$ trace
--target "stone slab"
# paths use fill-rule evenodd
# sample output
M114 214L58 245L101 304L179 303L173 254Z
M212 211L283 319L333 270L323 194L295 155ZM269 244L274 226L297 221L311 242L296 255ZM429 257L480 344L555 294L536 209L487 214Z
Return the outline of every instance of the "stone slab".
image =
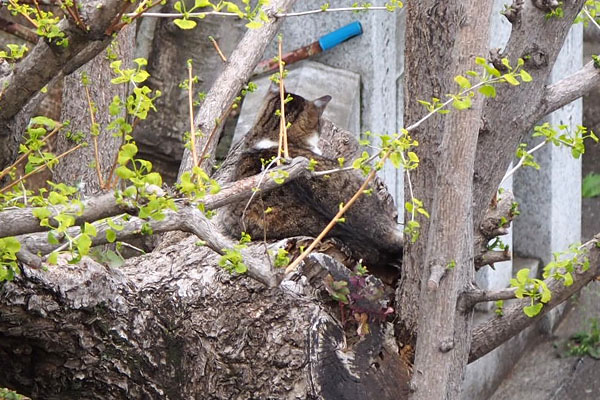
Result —
M520 205L521 214L514 223L515 235L515 251L523 256L539 258L546 263L550 262L553 252L566 250L570 244L579 242L581 237L581 159L574 159L569 149L547 145L534 155L541 167L539 171L531 168L521 168L515 175L515 196ZM556 81L579 69L582 64L582 28L579 24L572 27L552 73L551 81ZM581 123L582 107L581 98L549 115L545 120L553 126L567 124L572 131ZM541 138L528 138L529 148L540 142Z
M339 126L357 134L360 130L360 78L359 74L339 68L335 68L313 61L305 61L289 66L289 72L284 81L286 90L311 100L327 95L331 95L332 99L325 109L324 116ZM260 108L271 82L268 74L252 80L259 86L256 91L248 94L244 100L234 135L234 143L241 139L246 132L250 130L254 123L257 112Z

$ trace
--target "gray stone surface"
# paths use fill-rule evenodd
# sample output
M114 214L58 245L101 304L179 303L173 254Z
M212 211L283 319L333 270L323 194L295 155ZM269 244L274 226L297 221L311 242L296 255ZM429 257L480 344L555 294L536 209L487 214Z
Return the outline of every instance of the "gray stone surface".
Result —
M309 100L315 99L325 95L331 95L332 99L325 110L324 117L332 121L337 125L357 134L360 128L360 76L356 73L338 68L331 67L312 61L304 61L290 66L288 74L284 81L286 90L299 95ZM269 74L252 80L259 86L256 91L247 95L244 100L235 131L233 141L237 142L253 126L256 114L270 85Z
M515 175L515 194L520 206L521 214L514 224L515 233L514 239L516 252L524 256L540 258L545 264L551 260L552 252L565 250L569 245L580 241L581 231L581 161L573 158L568 149L547 145L534 155L541 167L540 171L530 168L520 169ZM574 25L560 54L552 74L552 80L555 81L579 69L582 64L581 54L582 32L581 25ZM553 127L564 123L574 130L576 125L581 124L581 100L577 100L548 116L547 120ZM529 138L530 148L543 139L537 138Z

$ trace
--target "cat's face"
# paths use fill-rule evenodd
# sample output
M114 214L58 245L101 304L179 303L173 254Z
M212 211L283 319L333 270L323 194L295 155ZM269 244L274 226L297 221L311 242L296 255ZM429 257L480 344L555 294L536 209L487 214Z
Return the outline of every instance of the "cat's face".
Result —
M287 100L284 105L287 129L288 142L290 146L305 149L319 155L323 153L318 147L319 132L319 120L327 104L331 101L331 96L324 96L311 101L307 100L301 96L284 91L284 96ZM248 134L247 143L255 150L264 150L278 147L279 139L280 119L278 110L282 109L278 85L271 85L258 116L253 129Z

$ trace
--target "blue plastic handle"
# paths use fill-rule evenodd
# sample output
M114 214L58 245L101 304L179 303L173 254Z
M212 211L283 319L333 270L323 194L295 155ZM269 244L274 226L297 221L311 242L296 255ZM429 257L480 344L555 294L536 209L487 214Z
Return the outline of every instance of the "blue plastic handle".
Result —
M319 44L323 51L330 49L343 42L355 36L361 35L363 32L361 23L359 21L355 21L334 31L323 36L319 40Z

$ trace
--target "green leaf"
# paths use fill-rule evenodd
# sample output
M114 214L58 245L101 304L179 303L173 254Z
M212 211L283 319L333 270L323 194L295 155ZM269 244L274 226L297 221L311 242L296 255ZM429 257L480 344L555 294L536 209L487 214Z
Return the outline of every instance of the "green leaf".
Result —
M83 232L87 235L95 237L97 235L97 231L95 226L87 222L85 222Z
M518 80L511 74L504 74L503 77L508 83L515 86L520 84Z
M472 104L471 99L468 97L461 98L463 99L455 98L453 101L452 106L458 110L462 110L470 108Z
M582 197L586 198L590 198L600 196L600 174L590 173L583 179L582 186Z
M114 230L110 229L106 231L106 238L109 243L114 243L117 238L116 232Z
M57 262L58 256L58 252L53 252L48 255L47 262L52 265L55 265Z
M88 234L82 234L81 235L77 241L77 249L80 255L87 255L91 246L92 242Z
M532 81L532 78L530 74L524 70L520 70L520 72L521 80L524 82L528 82Z
M115 171L116 174L122 179L127 180L131 178L135 177L135 172L131 170L124 166L119 166Z
M524 309L523 309L525 313L528 317L533 317L540 313L541 309L543 308L543 304L541 303L536 303L536 304L524 307Z
M461 75L459 75L454 78L455 82L457 82L461 88L466 89L467 89L471 88L471 84L469 80L465 77Z
M398 169L399 168L401 167L402 163L402 161L400 153L396 152L394 152L390 154L389 159L393 166Z
M477 90L482 94L487 97L495 98L496 96L496 90L494 86L490 85L484 85Z
M53 128L60 124L57 122L49 118L42 116L37 116L33 118L32 117L31 121L33 124L37 124L46 126L50 128Z
M570 272L566 272L564 276L564 285L567 286L571 286L573 283L574 282L572 274Z
M262 27L263 25L263 23L257 20L253 20L245 25L247 28L252 29L257 29Z
M407 155L410 161L414 163L418 163L419 162L419 158L416 153L412 152L408 152Z
M136 155L138 150L136 145L131 143L126 143L128 144L123 145L120 151L119 150L118 162L121 166L122 165L126 164L128 161L132 160L135 155Z
M1 239L0 240L0 250L4 253L10 253L15 254L20 251L21 247L20 243L16 238L12 237L6 237Z
M185 30L189 30L195 28L197 24L195 21L187 19L175 19L173 22L181 29Z
M43 207L41 208L37 208L33 209L32 214L37 218L40 220L46 219L46 218L50 217L52 213L51 212L49 208Z
M516 276L518 281L518 282L523 283L527 282L529 278L529 276L530 270L527 268L525 268L518 271Z

